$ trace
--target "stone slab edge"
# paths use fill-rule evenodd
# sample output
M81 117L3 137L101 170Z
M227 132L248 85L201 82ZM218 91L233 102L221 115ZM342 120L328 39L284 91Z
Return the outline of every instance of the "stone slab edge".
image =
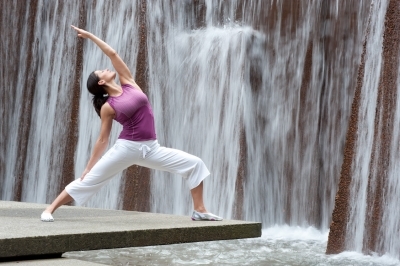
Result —
M261 237L261 223L247 223L245 224L224 225L218 226L208 226L184 228L155 229L124 231L58 235L18 238L0 239L0 258L5 258L25 256L30 256L58 254L73 251L104 249L131 247L174 244L183 243L209 241Z

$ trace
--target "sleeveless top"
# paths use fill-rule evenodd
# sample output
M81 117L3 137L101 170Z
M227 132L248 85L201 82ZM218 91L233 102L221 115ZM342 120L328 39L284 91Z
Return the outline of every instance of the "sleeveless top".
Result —
M116 97L110 96L108 97L107 101L114 110L115 111L115 115L114 119L122 125L123 129L118 138L122 139L134 141L156 140L156 136L154 122L154 117L152 109L147 97L140 89L128 84L121 85L123 91L121 95Z

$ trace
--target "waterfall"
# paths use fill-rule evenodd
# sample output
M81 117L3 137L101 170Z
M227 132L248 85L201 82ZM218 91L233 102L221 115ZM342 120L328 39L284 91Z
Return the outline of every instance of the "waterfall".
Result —
M75 57L69 56L76 54L75 42L68 33L68 23L79 15L79 6L71 2L57 2L33 1L29 4L14 1L5 3L2 17L3 25L9 25L12 34L9 39L2 40L2 51L5 55L1 78L2 82L2 91L6 97L2 101L1 111L5 118L1 123L2 139L1 173L3 179L1 183L2 199L7 200L16 200L45 203L48 198L54 198L61 178L62 168L65 155L67 133L65 125L69 120L72 84L74 80ZM9 68L14 70L9 73Z
M183 150L201 157L213 173L205 182L205 200L210 209L228 218L236 217L263 222L265 226L277 223L287 223L295 225L315 225L321 228L327 228L333 200L352 91L354 73L359 56L362 27L362 5L353 4L351 11L357 17L354 28L339 23L341 8L335 0L327 8L315 0L292 5L284 1L231 1L229 5L222 1L175 2L153 1L146 6L149 96L154 108L158 138L162 145ZM32 105L28 142L25 161L27 170L23 171L22 201L49 202L55 197L61 175L59 166L63 164L66 141L69 137L64 121L70 112L68 108L72 101L69 86L74 69L77 40L69 25L79 23L111 44L134 71L138 50L138 3L123 1L117 5L110 1L78 1L65 3L33 1L30 8L37 11L31 26L35 42L24 45L24 39L29 37L29 28L23 28L19 37L22 43L20 65L24 65L31 48L36 83L32 90L36 104ZM100 120L96 117L90 104L90 97L85 88L86 77L93 70L109 67L108 61L92 43L83 41L82 69L79 75L80 94L74 169L69 175L70 180L79 177L85 166L98 133ZM169 174L153 171L151 187L151 211L181 214L189 214L191 207L190 195L183 180ZM2 154L2 174L7 177L2 182L2 199L11 200L19 150L17 140L9 133L3 141L9 146ZM87 206L107 208L119 208L121 178L120 174L89 202ZM20 105L16 104L11 111L1 108L10 117L2 122L2 131L18 131L12 128L24 121ZM17 102L22 100L25 68L20 68L16 93L10 88L9 96ZM345 38L346 42L333 49L319 40L339 37ZM327 50L340 58L341 63L336 65L328 58ZM24 6L21 1L4 8L10 13L17 13L16 5ZM353 31L356 37L342 36L329 31ZM121 128L114 122L111 144ZM25 7L25 20L29 20L29 8ZM261 17L272 17L263 23ZM339 66L341 72L333 70Z
M148 5L148 30L150 35L148 43L149 53L150 90L157 120L158 137L163 144L193 153L201 157L211 169L212 175L205 182L205 197L207 205L225 217L234 217L236 204L241 205L239 213L246 219L262 221L265 227L279 222L305 226L312 225L325 229L329 226L342 158L342 149L353 91L354 80L343 73L356 73L363 31L363 16L365 9L362 5L342 6L336 1L326 7L318 1L302 2L291 7L284 1L267 3L260 1L232 1L226 6L223 1L206 1L201 5L193 5L188 2L164 4L158 1ZM188 214L191 208L190 196L181 180L166 173L153 173L152 192L152 211ZM342 24L339 23L341 10L347 8L358 18L357 27L349 29L350 19ZM240 163L244 159L246 171L242 184L238 182ZM246 158L239 157L241 146L241 131L245 138ZM259 25L258 18L274 16L274 21ZM344 43L334 46L328 42L336 37L345 39ZM243 198L237 202L235 191L243 189ZM327 51L338 57L338 61L329 58ZM351 29L355 37L346 34ZM324 15L328 21L322 20L320 13Z

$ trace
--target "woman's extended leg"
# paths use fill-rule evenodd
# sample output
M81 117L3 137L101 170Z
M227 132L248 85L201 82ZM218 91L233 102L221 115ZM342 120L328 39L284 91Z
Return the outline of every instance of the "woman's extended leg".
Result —
M116 174L135 162L132 158L135 154L130 153L128 149L122 143L117 141L115 145L107 151L104 155L95 165L82 181L80 178L75 180L68 185L53 202L52 204L45 209L41 216L41 221L53 222L54 220L51 214L62 205L72 201L73 199L79 205L83 204L94 194L99 190ZM136 158L139 158L140 153L138 150Z
M72 201L73 199L64 189L59 195L53 202L51 205L49 205L41 215L41 220L45 222L53 222L54 220L52 213L61 206Z
M72 201L73 199L64 189L59 195L53 202L53 203L46 208L44 212L50 213L51 214L57 209L61 206L68 203Z

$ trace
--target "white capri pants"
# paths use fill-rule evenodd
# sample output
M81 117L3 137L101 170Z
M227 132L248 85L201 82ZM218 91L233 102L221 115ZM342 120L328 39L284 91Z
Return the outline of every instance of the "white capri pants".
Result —
M85 203L97 192L115 175L130 166L135 164L140 166L182 175L187 181L190 190L197 187L210 173L202 160L195 156L179 150L159 146L158 140L142 141L131 141L122 139L118 139L112 148L111 147L86 175L83 180L77 179L67 185L65 189L68 194L80 205Z

